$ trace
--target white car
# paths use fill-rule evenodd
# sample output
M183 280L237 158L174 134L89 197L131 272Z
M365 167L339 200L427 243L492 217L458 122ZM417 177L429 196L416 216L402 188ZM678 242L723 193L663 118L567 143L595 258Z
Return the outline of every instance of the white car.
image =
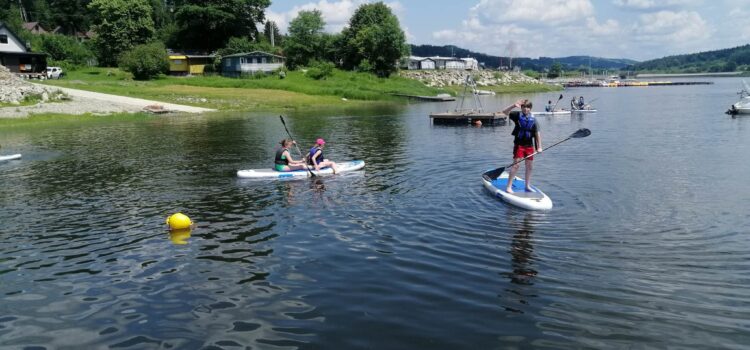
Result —
M64 74L62 68L58 67L47 67L47 79L60 79Z

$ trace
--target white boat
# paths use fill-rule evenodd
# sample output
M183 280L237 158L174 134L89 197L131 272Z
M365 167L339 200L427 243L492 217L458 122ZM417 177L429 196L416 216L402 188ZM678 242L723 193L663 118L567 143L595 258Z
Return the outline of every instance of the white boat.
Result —
M256 178L279 179L301 178L310 177L311 172L316 176L333 175L334 173L332 168L323 168L319 171L315 171L314 168L309 171L305 169L285 172L281 172L270 168L266 168L262 169L240 170L236 174L240 178ZM340 163L337 163L338 173L360 170L365 167L365 162L362 160L354 160Z
M477 95L495 95L497 94L493 91L487 90L480 90L478 89L473 92Z
M741 100L731 106L729 110L725 113L732 115L745 114L750 114L750 86L744 79L743 81L744 89L738 93L741 95Z
M22 158L22 155L20 154L12 154L14 155L0 156L0 162L5 161L16 160Z

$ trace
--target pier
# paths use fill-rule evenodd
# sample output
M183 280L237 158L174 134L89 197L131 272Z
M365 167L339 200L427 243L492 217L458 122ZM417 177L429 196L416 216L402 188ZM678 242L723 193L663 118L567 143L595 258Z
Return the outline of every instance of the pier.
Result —
M657 86L670 86L693 85L710 85L714 82L702 81L689 81L683 82L661 81L636 81L614 82L609 82L571 81L563 84L565 88L572 87L634 87Z
M481 121L482 125L499 125L504 124L507 120L507 115L497 112L480 112L476 111L458 112L453 112L449 111L447 112L430 114L429 116L433 124L473 124L477 121Z

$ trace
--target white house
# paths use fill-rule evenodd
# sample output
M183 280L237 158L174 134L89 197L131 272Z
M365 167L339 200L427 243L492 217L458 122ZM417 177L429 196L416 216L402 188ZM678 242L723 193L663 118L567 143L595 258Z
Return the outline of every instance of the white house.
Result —
M246 74L252 74L261 72L268 73L283 67L285 62L285 57L272 54L260 51L256 51L248 53L239 53L222 57L221 64L222 75L233 77L237 77Z
M40 53L32 53L18 36L9 29L4 23L0 22L0 64L4 66L14 73L22 73L30 76L42 74L46 73L46 54Z
M476 59L468 57L467 58L463 58L460 60L463 60L465 64L465 69L470 70L478 70L479 68L479 63Z

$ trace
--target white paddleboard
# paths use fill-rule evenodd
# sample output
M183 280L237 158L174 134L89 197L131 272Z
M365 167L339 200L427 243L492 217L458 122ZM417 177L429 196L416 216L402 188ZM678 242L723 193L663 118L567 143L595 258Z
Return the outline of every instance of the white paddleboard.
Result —
M270 168L261 169L241 170L236 173L239 178L260 178L279 179L302 178L309 177L310 173L305 169L286 172L280 172ZM365 167L365 162L362 160L354 160L340 163L337 163L338 173L360 170ZM313 174L317 176L329 175L333 174L333 168L324 168L316 172L312 166L310 168Z
M552 116L565 115L569 115L572 113L568 110L561 110L552 112L543 111L537 112L533 112L533 115L538 116Z
M20 154L13 154L15 155L0 156L0 161L5 161L14 160L22 158L22 155Z
M595 113L598 111L595 109L586 109L582 110L573 110L573 113Z
M509 174L504 172L496 179L491 181L484 177L482 179L484 186L497 197L510 204L528 210L548 210L552 208L553 204L550 198L543 192L534 186L531 186L532 191L528 193L525 189L525 181L518 177L514 179L512 187L514 193L509 193L505 191L508 181Z

